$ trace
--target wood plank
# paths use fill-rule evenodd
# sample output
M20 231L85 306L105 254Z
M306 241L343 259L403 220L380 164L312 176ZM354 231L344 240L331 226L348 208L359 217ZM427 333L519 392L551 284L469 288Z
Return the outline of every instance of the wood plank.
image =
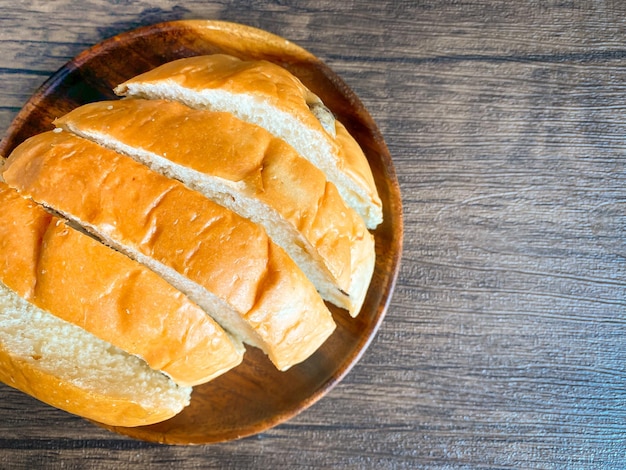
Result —
M151 22L181 18L204 17L244 22L290 38L322 58L355 90L379 124L394 159L403 195L405 215L405 246L402 270L388 314L375 340L356 367L329 395L293 420L255 437L204 448L156 446L124 438L43 405L0 384L0 461L14 468L58 467L123 468L174 465L197 468L623 468L626 443L626 367L623 356L626 333L626 184L624 98L626 90L626 3L611 1L413 1L186 2L182 8L161 0L117 6L98 0L82 1L78 21L76 4L68 0L37 1L26 7L5 4L0 19L0 134L5 130L23 102L46 77L82 49L116 33Z

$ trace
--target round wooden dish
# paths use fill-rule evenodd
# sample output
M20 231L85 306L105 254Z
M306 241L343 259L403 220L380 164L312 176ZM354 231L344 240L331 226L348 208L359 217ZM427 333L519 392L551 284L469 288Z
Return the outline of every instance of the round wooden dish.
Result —
M200 444L224 441L251 435L263 431L288 419L311 405L338 383L358 360L375 334L387 309L397 276L402 246L402 208L399 188L391 158L380 132L360 101L341 79L316 57L284 39L260 30L237 24L213 21L175 21L145 27L118 35L83 52L53 75L32 97L17 116L0 144L0 155L7 156L14 147L30 136L52 128L53 119L84 103L115 98L112 89L121 82L166 62L183 57L223 52L245 59L266 59L286 67L314 91L346 126L363 148L370 162L384 207L384 223L375 231L377 264L365 304L359 316L353 319L339 309L332 310L338 329L313 357L285 372L278 372L263 354L249 347L243 363L237 368L209 383L194 389L190 406L177 416L163 423L137 428L107 427L122 434L149 441L174 444Z

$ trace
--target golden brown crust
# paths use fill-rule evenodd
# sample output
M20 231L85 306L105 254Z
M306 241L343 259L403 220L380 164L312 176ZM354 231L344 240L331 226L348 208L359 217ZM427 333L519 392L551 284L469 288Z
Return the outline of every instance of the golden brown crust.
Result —
M239 364L243 354L232 342L226 333L196 305L154 273L137 263L73 229L32 202L25 199L4 184L0 182L0 280L23 298L58 317L81 327L102 339L142 358L155 370L162 370L180 385L193 385L205 382Z
M48 132L31 138L14 151L5 165L3 176L7 183L36 200L106 231L107 235L171 267L216 295L236 309L258 336L259 342L279 369L285 369L311 355L335 328L332 317L313 287L282 249L273 244L261 228L186 188L182 184L151 171L129 158L67 133Z
M181 411L180 407L149 406L125 397L102 393L94 389L81 386L60 378L55 374L43 370L34 364L12 354L0 344L0 381L12 387L22 391L52 406L80 416L89 419L109 425L130 427L153 424L171 418Z

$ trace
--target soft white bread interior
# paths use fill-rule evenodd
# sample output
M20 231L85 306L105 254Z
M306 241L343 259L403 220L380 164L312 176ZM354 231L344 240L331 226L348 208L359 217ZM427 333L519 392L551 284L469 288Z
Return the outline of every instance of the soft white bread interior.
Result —
M228 55L216 54L207 56L199 56L172 61L129 80L116 87L115 92L119 95L143 98L176 100L192 107L232 113L241 119L258 125L286 141L304 157L324 172L329 180L334 183L349 206L362 216L369 228L375 228L382 220L382 206L367 159L360 150L354 154L346 155L350 150L341 150L342 140L335 137L346 129L337 123L318 97L304 86L301 81L282 67L266 61L243 61Z
M327 181L322 171L303 158L289 145L258 126L242 121L229 113L192 109L177 102L161 100L127 99L92 103L79 107L54 122L57 126L128 156L169 177L173 177L222 205L264 227L270 237L288 253L314 284L324 299L346 309L354 316L359 312L369 285L375 262L374 241L361 218L345 204L333 184Z
M334 330L335 324L329 311L311 283L284 251L270 240L261 227L204 197L180 183L157 173L127 157L67 132L47 132L28 139L13 151L3 169L3 179L23 194L71 219L113 246L157 272L208 312L227 330L248 343L264 350L279 369L284 370L312 355Z
M0 282L0 380L10 386L20 390L48 404L72 413L113 426L137 426L151 424L165 420L175 415L189 404L191 388L178 386L164 375L151 369L145 362L99 339L77 326L63 321L28 302Z
M164 372L180 385L191 386L206 382L238 365L242 360L244 348L241 343L230 338L225 331L184 295L147 268L71 227L33 202L22 197L14 190L0 181L0 281L33 304L62 319L81 327L95 336L145 360L154 369Z

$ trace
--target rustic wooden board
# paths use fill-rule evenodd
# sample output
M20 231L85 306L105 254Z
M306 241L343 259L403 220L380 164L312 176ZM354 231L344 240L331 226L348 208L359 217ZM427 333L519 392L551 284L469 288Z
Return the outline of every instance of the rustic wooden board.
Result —
M2 133L37 86L71 57L104 38L146 23L183 18L206 18L245 22L291 39L324 60L354 89L379 125L391 152L403 195L405 238L402 270L389 312L370 348L344 381L306 412L258 437L200 448L158 446L124 438L47 407L6 387L0 387L0 466L31 468L43 467L136 468L177 465L192 468L623 468L626 450L626 368L623 358L626 341L626 186L624 98L626 90L626 5L616 1L544 2L469 1L225 2L117 2L34 1L27 8L5 2L0 18L0 129Z

